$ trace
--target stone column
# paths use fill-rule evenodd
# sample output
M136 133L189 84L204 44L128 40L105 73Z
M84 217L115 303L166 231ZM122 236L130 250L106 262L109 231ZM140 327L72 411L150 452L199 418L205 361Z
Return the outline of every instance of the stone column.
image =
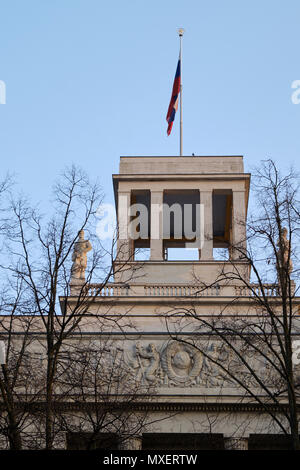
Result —
M56 450L63 450L67 449L67 444L66 433L64 432L59 432L56 436L53 443L53 448Z
M118 248L117 259L120 261L126 261L130 260L133 254L132 251L132 242L129 238L128 226L130 219L129 214L131 199L131 191L118 191L118 237L117 250Z
M204 244L199 253L201 260L213 260L213 217L212 194L212 190L206 190L204 191L200 190L200 204L204 204Z
M226 438L225 436L224 440L224 444L225 450L248 450L248 438L230 438L232 437Z
M151 223L150 231L151 229L150 250L150 260L156 260L161 261L164 259L163 254L163 190L159 191L151 191Z
M242 257L242 252L234 247L238 247L243 251L246 247L246 232L245 228L246 218L245 195L245 191L244 190L240 191L233 191L233 202L232 225L232 243L233 247L232 252L232 259L238 259Z
M122 441L120 447L121 449L122 450L129 450L134 451L143 449L142 448L142 436L130 436L132 437L125 438L123 442Z

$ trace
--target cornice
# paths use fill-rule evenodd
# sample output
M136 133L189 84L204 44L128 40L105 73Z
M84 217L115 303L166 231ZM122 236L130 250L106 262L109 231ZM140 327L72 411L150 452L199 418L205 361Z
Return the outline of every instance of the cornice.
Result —
M165 402L145 402L129 403L115 402L111 403L87 402L69 402L65 401L59 402L52 402L52 408L54 412L83 411L94 411L103 409L104 411L129 410L148 412L233 412L240 413L244 412L259 413L264 412L269 413L271 412L286 413L289 408L287 404L271 404L249 403L207 403L203 402L199 403ZM34 413L43 412L46 408L46 402L33 402L29 403L20 401L15 404L15 409L25 412ZM0 402L0 411L6 410L4 404ZM300 413L300 404L298 404L297 409Z

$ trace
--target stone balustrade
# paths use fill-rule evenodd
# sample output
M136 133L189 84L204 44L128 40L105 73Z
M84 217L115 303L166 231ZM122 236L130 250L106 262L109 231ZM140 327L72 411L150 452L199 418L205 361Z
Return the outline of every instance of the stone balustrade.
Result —
M128 285L112 284L107 284L104 286L101 284L89 284L88 287L88 294L91 296L95 296L95 297L99 296L104 297L115 297L128 296L129 294L130 287Z
M278 285L274 284L263 284L262 288L261 285L257 284L251 284L251 287L243 286L235 286L235 293L237 297L256 296L261 296L265 295L267 297L277 297L279 294Z
M145 285L144 288L145 296L165 296L178 297L186 296L190 297L209 296L220 296L220 286L216 285L207 287L203 287L190 285Z
M246 286L235 286L235 293L237 297L246 297L248 296L253 297L257 296L276 297L280 297L280 288L278 284L271 283L267 285L267 283L262 285L253 283L249 288ZM294 295L295 293L296 286L294 281L291 281L291 295Z
M216 284L211 286L200 286L189 284L133 284L129 285L123 284L111 283L104 286L100 284L89 284L88 289L88 295L95 297L183 297L246 297L263 296L263 292L266 297L277 297L280 295L278 285L274 284L264 284L262 287L258 284L251 284L252 287L232 285L220 285Z

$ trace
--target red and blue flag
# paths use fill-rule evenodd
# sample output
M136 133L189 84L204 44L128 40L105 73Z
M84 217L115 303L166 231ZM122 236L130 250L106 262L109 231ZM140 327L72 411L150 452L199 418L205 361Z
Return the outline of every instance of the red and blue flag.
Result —
M181 80L181 65L180 60L179 58L173 86L172 94L170 102L166 119L168 123L167 134L170 135L175 117L176 112L178 108L178 103L180 90Z

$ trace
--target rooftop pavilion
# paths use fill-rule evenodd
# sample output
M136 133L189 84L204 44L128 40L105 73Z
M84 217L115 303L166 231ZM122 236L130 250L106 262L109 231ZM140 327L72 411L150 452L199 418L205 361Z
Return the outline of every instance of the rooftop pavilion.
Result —
M250 174L244 172L243 156L141 156L130 157L124 156L120 158L119 174L113 175L114 190L119 230L119 261L129 257L134 262L140 261L139 252L148 252L145 279L161 276L165 279L175 279L188 281L185 265L191 269L191 261L182 257L182 249L194 247L197 251L197 259L192 260L192 264L212 264L221 262L213 256L216 249L228 250L228 259L239 261L238 253L232 247L245 244L245 226L249 196ZM178 261L181 265L180 274L166 267L175 260L170 261L169 250L180 249L181 257ZM145 209L144 218L141 217L140 206ZM160 270L153 270L153 266L160 264Z

